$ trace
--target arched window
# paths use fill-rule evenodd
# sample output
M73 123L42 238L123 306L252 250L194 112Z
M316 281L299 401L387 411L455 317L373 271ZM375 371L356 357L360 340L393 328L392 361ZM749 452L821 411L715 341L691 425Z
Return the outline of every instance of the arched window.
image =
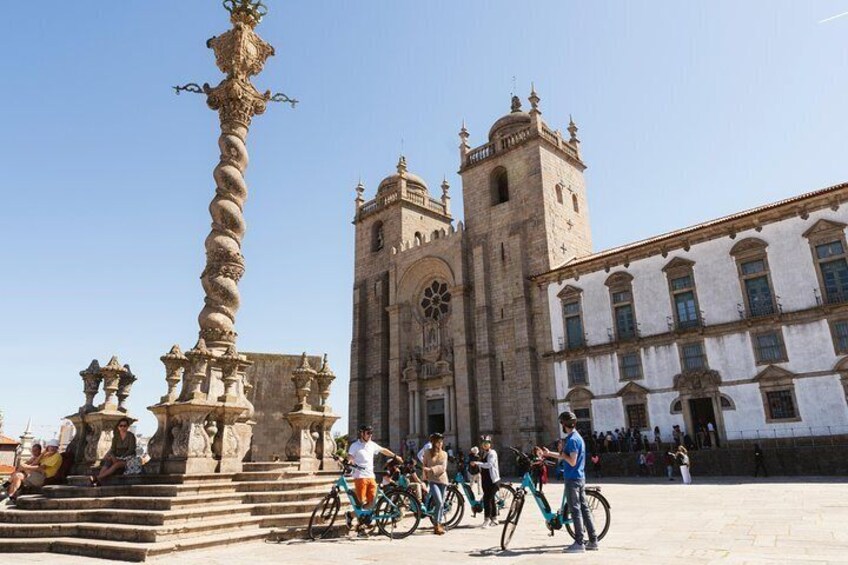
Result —
M372 252L380 251L384 246L384 233L383 222L377 221L372 228Z
M432 240L439 239L440 235L440 231L438 230L434 230L432 234Z
M575 213L579 213L579 206L578 199L576 194L572 194L572 199L573 209Z
M562 186L561 184L557 184L555 188L557 202L560 204L563 204L563 193Z
M416 246L418 246L422 245L424 241L423 238L422 234L419 232L415 232L414 237L414 241Z
M509 201L509 183L506 169L502 167L497 167L492 174L492 204L495 205L501 204Z

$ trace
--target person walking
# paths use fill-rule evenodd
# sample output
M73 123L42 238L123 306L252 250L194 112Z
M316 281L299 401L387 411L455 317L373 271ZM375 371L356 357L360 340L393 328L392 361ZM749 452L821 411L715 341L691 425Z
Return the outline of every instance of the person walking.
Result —
M709 436L710 444L712 448L716 448L720 447L718 438L715 427L712 421L707 422L707 429Z
M654 476L656 459L655 455L653 451L649 451L646 455L646 460L647 472L648 476Z
M682 479L684 484L691 484L690 462L687 449L682 445L676 450L675 458L679 466Z
M764 454L762 449L758 443L754 445L754 460L755 464L754 473L753 477L757 477L761 468L764 477L768 476L764 460Z
M563 432L566 436L562 451L557 454L544 449L545 456L565 461L566 465L565 480L566 498L570 517L573 521L574 536L575 542L564 550L571 553L583 552L587 550L598 550L598 541L591 511L588 506L585 493L585 443L576 428L577 417L573 412L567 411L559 414L559 421ZM584 546L583 537L583 531L585 525L589 541Z
M490 436L484 436L481 440L481 449L480 460L471 464L479 468L482 482L484 515L483 528L498 526L495 497L499 487L500 478L498 458L498 454L492 447L492 440Z
M666 452L664 456L664 462L666 466L666 473L669 481L674 481L673 472L674 459L674 455L670 452Z
M435 515L434 534L441 535L445 534L444 517L444 505L446 490L449 482L447 472L448 454L443 448L443 435L439 433L432 433L430 437L431 448L425 452L423 464L424 478L429 483L431 499L435 506Z
M647 461L646 456L644 452L640 451L638 455L639 475L643 477L648 475L647 474L648 469L647 465Z
M661 434L659 426L655 426L654 431L654 436L655 450L658 451L661 449Z
M597 478L602 478L602 471L600 455L597 452L591 455L590 459L592 463L592 469L593 475Z
M540 447L533 447L533 457L530 468L533 481L535 487L539 493L543 493L543 485L548 482L548 470L542 450Z

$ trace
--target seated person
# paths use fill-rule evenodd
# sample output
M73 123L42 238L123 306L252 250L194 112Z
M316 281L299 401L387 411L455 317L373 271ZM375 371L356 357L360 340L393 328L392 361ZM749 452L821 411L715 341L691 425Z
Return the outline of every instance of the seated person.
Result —
M121 418L117 423L115 432L113 435L112 446L103 459L100 472L96 475L92 475L90 478L92 485L99 486L102 480L116 473L123 473L127 465L128 460L136 458L137 454L136 439L135 435L129 431L130 421L128 418Z
M394 458L388 460L384 467L383 472L384 470L381 487L385 487L389 485L396 485L401 475L401 464Z
M19 490L26 480L28 475L34 473L40 473L40 469L38 465L39 460L42 454L42 448L40 444L34 444L31 449L31 457L25 461L19 463L16 472L12 473L9 481L6 487L6 492L0 495L0 501L8 497L14 500ZM39 479L33 479L36 481Z

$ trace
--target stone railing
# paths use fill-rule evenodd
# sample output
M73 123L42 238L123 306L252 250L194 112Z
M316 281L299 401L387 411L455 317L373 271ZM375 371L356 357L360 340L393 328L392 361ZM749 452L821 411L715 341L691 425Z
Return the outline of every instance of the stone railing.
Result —
M488 143L469 152L466 158L466 164L470 166L483 161L495 155L495 147L494 143Z
M499 152L506 151L521 144L530 139L539 137L564 152L570 157L579 160L579 155L577 150L568 140L564 140L560 132L552 130L542 122L540 129L533 127L528 127L512 133L495 141L490 142L469 151L465 156L463 166L468 167L474 166L494 156Z
M99 464L111 447L117 423L122 419L128 419L131 423L136 420L128 415L126 404L133 384L137 378L131 371L129 365L122 365L114 355L105 366L101 366L97 360L93 360L88 367L79 373L83 383L84 403L77 412L66 417L75 426L75 434L65 451L65 455L75 458L71 472L77 474L87 474ZM104 395L103 402L96 406L94 401L102 387Z
M519 144L525 140L531 137L531 128L527 128L511 134L501 139L501 149L504 150L508 149L513 146Z
M402 197L399 189L380 195L372 200L365 203L358 209L358 217L362 217L376 211L380 210L393 203L402 200L436 212L443 215L448 215L445 204L439 200L434 199L415 192L408 191Z

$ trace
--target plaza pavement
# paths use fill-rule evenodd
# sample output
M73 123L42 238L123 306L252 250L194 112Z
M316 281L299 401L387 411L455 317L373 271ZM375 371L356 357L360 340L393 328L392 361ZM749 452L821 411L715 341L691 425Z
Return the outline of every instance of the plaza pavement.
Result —
M378 535L368 539L339 539L316 542L294 541L280 544L259 542L191 552L150 560L154 564L177 563L184 565L234 565L239 563L342 564L397 564L472 563L502 565L517 563L538 563L680 564L848 563L848 480L824 478L696 478L690 487L657 478L645 479L614 479L590 482L601 486L612 507L611 527L598 552L577 555L563 554L562 547L571 541L564 529L549 537L536 506L527 503L508 552L498 550L502 528L478 529L483 517L472 518L468 507L461 526L440 537L434 536L428 523L409 539L392 541ZM73 564L99 562L82 558L49 554L17 556L30 563ZM552 502L562 496L562 484L547 485L546 493Z

